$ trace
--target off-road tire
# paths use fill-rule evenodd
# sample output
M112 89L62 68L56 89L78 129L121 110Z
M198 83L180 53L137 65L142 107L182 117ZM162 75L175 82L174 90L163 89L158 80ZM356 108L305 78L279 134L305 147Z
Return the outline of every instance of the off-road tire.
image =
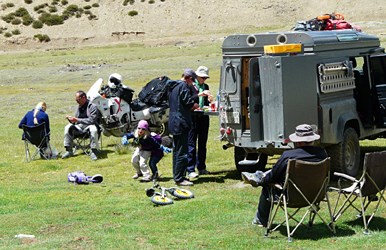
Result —
M358 174L360 163L360 149L358 135L354 128L347 128L344 132L342 142L336 145L331 146L326 149L328 154L331 158L331 175L333 178L333 172L341 172L349 175L354 177Z
M166 205L173 204L173 200L171 198L167 197L163 197L160 195L155 195L151 197L151 200L154 204L159 205Z
M245 159L246 154L247 154L243 148L235 146L234 149L234 157L236 169L241 173L242 172L250 172L252 173L257 171L258 170L264 171L268 160L268 156L267 154L257 153L249 153L247 159L250 160L255 160L259 159L259 163L252 165L240 165L239 162Z
M189 190L178 188L174 188L174 189L170 191L170 194L180 199L187 199L194 198L194 194Z

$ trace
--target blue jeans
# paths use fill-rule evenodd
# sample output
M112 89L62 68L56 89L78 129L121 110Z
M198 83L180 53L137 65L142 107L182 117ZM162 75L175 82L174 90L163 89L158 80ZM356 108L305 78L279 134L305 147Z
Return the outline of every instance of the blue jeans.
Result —
M157 166L158 162L162 159L162 156L153 156L153 154L150 158L149 162L149 166L151 170L153 175L154 175L158 174L158 170Z
M189 173L195 171L195 166L199 170L206 170L206 164L207 144L209 128L209 115L204 115L198 114L193 117L192 128L190 129L188 139L189 140L188 147L188 165L187 170Z
M175 182L181 182L185 180L186 171L188 162L188 156L187 158L188 150L188 133L185 133L177 135L173 135L173 177Z

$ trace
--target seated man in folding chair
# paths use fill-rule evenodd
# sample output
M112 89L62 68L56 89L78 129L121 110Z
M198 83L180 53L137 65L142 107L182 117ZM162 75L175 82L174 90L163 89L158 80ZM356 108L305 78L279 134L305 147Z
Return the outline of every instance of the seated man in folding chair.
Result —
M79 105L75 114L75 116L67 116L67 120L71 123L65 126L64 133L64 145L66 152L62 156L63 159L73 156L73 145L74 137L78 135L82 135L88 132L90 133L90 144L91 152L90 156L91 160L96 160L99 158L97 157L99 146L99 126L98 122L100 114L96 106L88 100L85 92L80 90L76 92L75 97L76 97L76 101Z
M306 124L297 125L295 133L291 134L289 138L294 144L295 148L284 152L273 167L268 171L261 175L261 170L254 173L242 172L242 177L245 182L250 184L256 188L260 184L263 188L260 197L257 211L255 217L251 223L255 225L266 227L268 222L271 204L269 198L269 186L265 184L277 183L284 184L288 161L290 159L295 159L313 162L317 162L325 159L328 157L326 152L323 148L312 145L321 137L318 134L314 133L312 127Z

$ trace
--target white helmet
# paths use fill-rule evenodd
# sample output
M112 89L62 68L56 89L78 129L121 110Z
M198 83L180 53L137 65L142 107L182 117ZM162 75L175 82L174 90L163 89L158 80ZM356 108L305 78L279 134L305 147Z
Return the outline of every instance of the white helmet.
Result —
M115 88L120 85L121 85L122 81L122 77L121 75L117 73L114 73L109 76L108 85L111 88Z

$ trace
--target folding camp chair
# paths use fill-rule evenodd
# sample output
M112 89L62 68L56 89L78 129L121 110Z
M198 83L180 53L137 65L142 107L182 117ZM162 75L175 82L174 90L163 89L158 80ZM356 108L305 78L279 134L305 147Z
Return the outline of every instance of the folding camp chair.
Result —
M74 147L73 151L74 153L79 149L83 151L86 155L90 156L92 152L90 146L90 132L88 129L84 132L80 132L78 129L74 128L72 128L71 131L71 133L74 139ZM98 129L99 144L100 150L102 147L102 142L101 129Z
M335 172L334 175L339 176L338 187L330 187L329 190L338 192L338 197L333 212L334 222L350 207L352 207L359 212L359 217L362 217L364 226L364 233L369 234L368 228L369 224L379 207L382 201L386 202L384 195L386 183L386 151L366 153L364 159L363 172L359 179L340 173ZM374 209L370 216L366 220L366 211L372 201L377 201ZM347 181L352 185L350 186L342 187L343 181ZM353 203L358 199L360 204Z
M332 217L331 208L327 193L327 188L329 181L330 157L320 162L308 162L300 160L290 159L288 162L285 181L283 185L276 184L271 186L270 193L271 208L266 233L266 237L270 233L278 229L281 225L286 224L288 240L290 242L292 241L292 237L297 228L301 225L308 214L309 216L308 226L312 226L316 215L320 218L327 227L335 234L335 226ZM319 214L320 204L323 200L327 202L330 218L330 222L329 223ZM273 228L274 221L278 213L279 207L285 213L285 220L277 225ZM290 231L289 221L292 220L296 222L295 227ZM297 215L302 208L306 209L304 215L299 219L300 215Z
M39 155L45 159L49 159L48 154L47 156L44 152L44 150L48 150L50 156L51 154L52 156L52 150L49 144L49 134L46 133L45 123L42 123L36 126L29 126L23 125L23 139L25 144L25 148L26 160L28 162L34 160L38 154ZM35 151L31 154L29 145L34 145Z

